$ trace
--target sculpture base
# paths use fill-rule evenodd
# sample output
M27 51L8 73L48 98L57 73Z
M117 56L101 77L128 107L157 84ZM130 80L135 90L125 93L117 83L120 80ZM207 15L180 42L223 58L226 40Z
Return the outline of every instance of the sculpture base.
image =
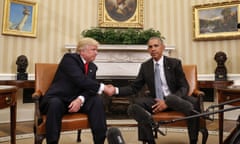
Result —
M226 81L227 80L227 76L225 75L215 75L215 80L218 81Z
M28 80L28 73L17 73L17 80Z

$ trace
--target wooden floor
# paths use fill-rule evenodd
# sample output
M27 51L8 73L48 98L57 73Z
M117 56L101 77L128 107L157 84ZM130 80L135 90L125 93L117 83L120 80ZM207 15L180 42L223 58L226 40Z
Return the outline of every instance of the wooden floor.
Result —
M16 128L16 132L17 136L19 134L26 134L33 133L33 121L28 121L26 122L18 122ZM1 124L0 125L0 137L9 136L10 134L10 124L8 123L3 123ZM225 120L224 123L224 132L230 132L236 125L236 121L230 120ZM218 131L218 120L211 121L207 120L207 127L209 131Z

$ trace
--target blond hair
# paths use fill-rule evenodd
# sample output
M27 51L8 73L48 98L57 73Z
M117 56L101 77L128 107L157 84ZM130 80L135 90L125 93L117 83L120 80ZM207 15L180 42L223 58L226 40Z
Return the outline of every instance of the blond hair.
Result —
M86 46L91 45L98 46L99 44L100 43L96 40L92 38L88 37L83 37L85 38L80 39L77 46L76 52L79 53L80 53L81 50L86 48Z

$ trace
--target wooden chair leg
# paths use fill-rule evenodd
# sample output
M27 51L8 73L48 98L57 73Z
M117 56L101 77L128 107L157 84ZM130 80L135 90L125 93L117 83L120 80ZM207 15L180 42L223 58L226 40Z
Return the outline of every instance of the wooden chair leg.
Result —
M34 125L33 129L34 135L34 144L42 144L43 141L46 136L47 135L42 134L44 135L38 135L36 131L36 127Z
M77 142L81 142L81 129L77 131Z
M153 133L154 131L154 137L157 138L158 138L158 133L157 128L154 128Z
M36 135L35 133L34 143L37 144L42 144L43 141L45 137L45 135Z

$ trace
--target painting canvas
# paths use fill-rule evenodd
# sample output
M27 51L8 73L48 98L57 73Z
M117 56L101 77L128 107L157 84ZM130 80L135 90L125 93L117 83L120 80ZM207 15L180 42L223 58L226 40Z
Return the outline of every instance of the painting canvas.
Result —
M36 37L36 33L37 17L36 19L37 13L37 4L33 2L23 1L9 0L5 0L4 20L3 23L3 30L2 32L3 34L20 36L35 37Z
M143 0L99 0L99 10L98 8L99 15L98 20L99 18L99 26L102 27L121 27L142 28L143 26Z
M130 0L127 2L123 0L121 1L123 2L118 2L122 0L115 0L115 2L114 4L114 0L106 0L105 3L105 7L108 15L114 20L118 21L122 22L120 21L125 21L132 17L136 11L137 1L138 0Z
M203 5L194 6L193 10L194 30L194 40L211 40L228 39L240 38L240 33L238 29L239 17L239 4L240 2L226 2L224 3L219 3Z

